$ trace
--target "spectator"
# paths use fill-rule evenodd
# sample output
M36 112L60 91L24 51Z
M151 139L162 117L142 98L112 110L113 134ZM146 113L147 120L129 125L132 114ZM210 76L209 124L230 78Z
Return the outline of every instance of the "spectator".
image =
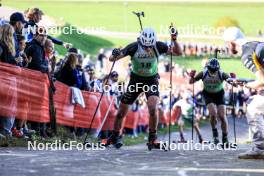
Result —
M15 56L16 52L15 50L15 46L13 34L14 34L14 29L11 25L7 24L5 24L0 27L0 61L3 62L16 65ZM0 117L0 138L2 138L5 136L10 136L12 135L11 128L12 128L14 123L15 117ZM16 83L14 82L10 82L11 85L9 86L17 86L15 85ZM14 95L14 101L16 101L16 95ZM19 136L22 136L24 134L19 134ZM11 90L6 90L9 91Z
M48 61L48 65L50 73L51 72L53 72L55 67L54 58L55 60L54 53L54 46L53 42L49 39L48 38L45 42L44 46L45 56L46 61Z
M38 27L37 33L36 34L31 42L27 44L25 52L27 56L32 58L31 62L28 64L28 68L31 69L43 72L44 73L49 73L48 62L45 58L45 56L44 45L47 38L46 31L44 27ZM40 131L40 136L45 138L47 137L46 130L46 124L42 123L31 123L32 125L32 129L37 130L35 131Z
M58 80L69 86L74 87L78 87L78 85L80 85L77 74L78 73L78 69L77 71L76 67L78 63L78 59L76 54L70 53L65 64L62 68L60 78Z
M31 42L27 44L27 46L25 52L27 55L27 56L32 58L31 62L29 63L28 68L31 69L40 71L44 73L48 73L48 62L45 58L44 44L45 44L47 37L45 28L39 26L38 31Z
M24 51L26 47L26 41L24 36L20 35L17 36L18 43L19 53L19 57L15 60L17 61L19 66L23 67L27 67L28 65L31 61L31 56L29 59L27 56Z
M119 74L115 71L111 72L111 74L109 75L108 84L109 86L110 84L111 88L109 92L110 97L111 96L115 96L113 95L117 96L118 94L118 82Z
M86 82L85 81L86 87L85 85L86 89L86 90L91 91L93 91L93 87L92 84L93 86L95 81L96 81L94 68L93 67L88 65L89 66L86 66L84 70L84 74Z
M86 89L86 84L85 84L86 82L84 72L82 67L83 63L83 55L80 53L78 53L77 56L78 59L76 67L77 71L78 84L77 87L82 90L86 90L87 88Z
M14 30L11 25L7 24L5 24L0 27L0 61L3 62L15 65L17 64L15 58L16 52L15 47L15 43L13 35L14 34Z
M10 23L14 30L13 36L14 38L15 46L15 50L16 52L15 57L19 57L19 50L17 36L19 34L21 35L24 25L26 22L22 13L18 12L13 13L10 17Z
M78 54L78 50L75 48L69 48L67 53L64 58L61 58L60 61L56 63L55 74L56 79L60 78L60 76L62 68L65 64L67 60L68 56L68 55L72 53L77 55Z
M47 39L44 44L45 57L47 61L48 60L53 56L54 50L54 46L53 42L49 39Z
M17 137L23 137L32 136L30 135L35 134L35 131L30 129L28 129L27 125L26 120L20 120L16 119L15 122L16 125L13 125L16 127L12 128L12 134ZM19 57L16 59L19 66L22 67L27 67L28 64L31 60L28 58L24 52L24 50L26 46L25 40L24 36L20 35L17 35L18 44L19 50Z
M104 67L103 63L103 59L106 58L105 53L104 55L104 50L105 49L101 48L97 57L97 61L99 62L100 66L100 71L102 71Z
M38 8L30 8L25 11L26 16L29 20L27 24L25 26L25 30L27 42L29 42L35 37L33 37L36 31L33 30L35 30L39 27L38 26L37 24L42 20L42 16L45 14ZM51 40L52 40L52 42L58 45L62 45L66 48L68 48L72 45L69 43L64 43L64 42L60 40L55 38L48 35L47 38Z
M76 54L74 53L70 53L67 58L67 60L65 64L63 66L61 70L60 76L58 79L58 80L67 85L71 87L75 87L79 88L78 86L80 85L80 81L78 78L78 71L76 67L77 67L78 62L78 58ZM73 127L69 127L70 133L70 137L72 138L76 138L76 131L78 130ZM82 133L81 131L80 133Z

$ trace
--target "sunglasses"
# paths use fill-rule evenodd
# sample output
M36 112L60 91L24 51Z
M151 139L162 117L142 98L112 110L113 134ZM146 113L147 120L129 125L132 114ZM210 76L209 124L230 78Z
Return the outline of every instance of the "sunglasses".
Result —
M45 34L39 34L40 37L47 37L47 35Z
M142 44L142 48L146 50L148 49L152 49L154 47L150 46L143 46Z

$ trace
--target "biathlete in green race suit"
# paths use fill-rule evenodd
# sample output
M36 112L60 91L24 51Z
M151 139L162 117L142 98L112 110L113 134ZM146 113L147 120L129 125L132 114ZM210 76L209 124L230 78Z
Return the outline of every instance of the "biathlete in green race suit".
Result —
M230 76L220 70L220 65L217 59L214 58L210 59L204 71L202 71L195 76L191 73L191 77L190 81L191 85L197 81L202 80L204 86L203 95L209 112L210 120L211 125L213 134L213 143L217 145L220 141L219 142L219 137L217 129L217 117L219 118L221 122L222 134L222 143L227 146L229 144L228 139L228 124L225 111L226 111L224 99L224 93L225 95L223 84L223 82L229 78Z
M172 34L172 48L168 47L164 42L156 41L156 35L155 31L151 28L144 28L141 32L138 41L130 44L123 49L114 49L111 56L110 56L109 60L113 62L121 59L127 56L131 57L132 66L132 70L129 83L126 91L122 97L121 101L115 121L114 126L114 130L112 134L108 139L106 145L113 144L116 148L120 148L123 145L121 132L120 132L123 120L126 115L128 111L129 105L133 104L133 103L143 91L146 95L149 114L149 144L154 144L159 143L157 139L157 129L158 123L157 108L159 101L159 92L158 87L159 83L158 64L158 59L159 55L166 54L181 55L182 53L181 49L177 41L177 34ZM143 89L144 86L150 87L147 89Z

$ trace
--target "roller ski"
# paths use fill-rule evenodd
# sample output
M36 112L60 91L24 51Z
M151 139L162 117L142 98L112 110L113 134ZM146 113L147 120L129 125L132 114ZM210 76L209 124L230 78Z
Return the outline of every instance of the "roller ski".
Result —
M201 137L203 136L198 136L199 140L199 143L202 144L209 144L210 142L211 141L206 141Z
M180 134L180 139L177 141L173 141L173 143L187 143L187 142L184 137L183 134Z
M177 141L173 141L173 143L186 143L188 142L184 139L180 139L176 142Z

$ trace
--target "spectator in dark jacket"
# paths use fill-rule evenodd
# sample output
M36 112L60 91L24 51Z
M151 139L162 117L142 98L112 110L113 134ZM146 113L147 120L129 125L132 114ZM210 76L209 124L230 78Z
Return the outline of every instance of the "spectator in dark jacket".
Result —
M43 73L49 73L48 61L45 58L45 56L44 45L47 38L46 31L44 27L38 27L37 33L34 36L33 40L29 43L27 45L25 52L27 56L32 58L30 63L28 64L28 68L34 70L40 71ZM32 125L31 125L33 130L40 131L40 136L44 138L48 137L46 131L46 124L44 123L32 123Z
M77 71L76 67L78 63L78 59L76 54L71 53L67 58L67 60L63 67L62 68L60 76L58 79L60 81L69 86L74 87L79 87L77 86L81 84L80 83L78 77L78 69Z
M81 84L79 79L78 78L78 70L76 67L78 63L78 59L77 54L73 53L70 53L67 58L67 59L60 72L60 76L57 79L63 83L71 87L75 87L80 88L77 86ZM69 127L71 138L75 138L76 136L75 132L78 130L73 127ZM82 131L81 133L83 133Z
M29 63L28 68L31 69L40 71L44 73L48 73L48 62L45 58L45 56L44 45L47 38L46 32L45 28L39 26L38 31L34 37L34 39L29 43L27 45L25 52L27 56L32 58L31 62Z
M26 22L22 13L18 12L13 13L10 17L10 23L12 26L14 30L13 36L14 38L16 54L15 56L16 58L19 57L19 48L18 44L17 35L21 35L24 25Z

